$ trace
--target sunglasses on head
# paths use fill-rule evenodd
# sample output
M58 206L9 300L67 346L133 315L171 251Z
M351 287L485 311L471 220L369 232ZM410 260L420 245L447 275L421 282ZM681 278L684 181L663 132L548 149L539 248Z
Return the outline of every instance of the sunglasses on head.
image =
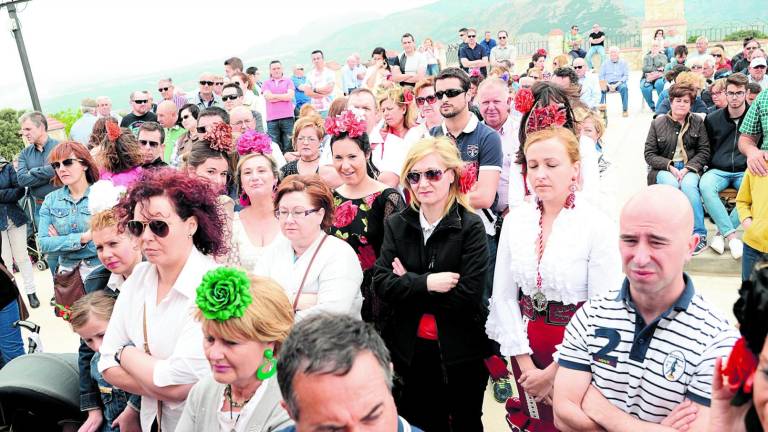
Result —
M233 101L237 99L239 97L236 95L222 95L221 99L225 102L228 101L232 100Z
M451 98L455 97L465 92L464 90L460 89L446 89L448 90L440 91L436 91L434 96L438 99L436 100L442 100L443 96L447 96Z
M51 166L54 170L58 170L61 166L68 167L72 166L75 161L79 162L83 162L82 161L81 159L73 158L69 158L63 160L59 162L51 162Z
M146 226L149 226L150 231L155 235L162 238L166 237L169 233L169 227L166 221L158 220L151 220L146 222L137 220L132 220L127 223L127 228L131 235L139 238L143 233Z
M148 102L148 100L134 100L133 102L136 104L143 104Z
M432 182L436 182L441 180L444 173L442 170L436 169L430 169L423 172L411 171L405 176L410 184L415 185L419 183L423 174L428 181Z
M202 87L202 85L209 86L213 86L214 84L214 82L212 81L206 81L202 80L198 82Z
M423 106L425 102L431 105L436 103L436 102L438 98L434 95L427 95L429 96L421 97L416 97L415 100L417 106Z
M161 93L169 90L170 87L164 87L162 88L158 88L158 92L162 92Z
M155 141L143 140L138 140L139 143L143 146L149 146L152 148L156 148L158 147L160 143Z

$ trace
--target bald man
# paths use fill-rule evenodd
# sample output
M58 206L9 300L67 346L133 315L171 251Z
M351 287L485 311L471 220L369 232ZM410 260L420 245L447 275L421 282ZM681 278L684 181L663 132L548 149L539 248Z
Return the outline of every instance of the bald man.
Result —
M233 108L230 112L230 122L235 140L244 133L250 130L257 130L258 123L254 116L252 111L247 107L242 105ZM272 155L280 168L285 165L286 161L278 144L273 141L271 144L272 151Z
M711 396L711 381L715 359L728 355L739 335L721 313L710 306L695 290L691 279L683 271L700 238L692 234L693 216L689 202L681 191L666 185L654 185L642 190L625 205L621 214L619 244L626 279L619 290L603 298L593 298L583 305L568 324L563 342L556 355L559 367L555 378L553 403L556 426L563 431L641 431L706 430Z
M178 122L178 111L176 103L172 100L164 100L157 106L157 120L163 127L165 131L163 160L169 162L175 146L179 138L184 134L185 130Z

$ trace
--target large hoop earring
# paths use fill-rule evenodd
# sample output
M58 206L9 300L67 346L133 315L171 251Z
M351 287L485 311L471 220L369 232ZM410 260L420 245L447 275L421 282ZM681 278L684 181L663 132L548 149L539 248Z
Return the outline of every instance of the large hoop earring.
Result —
M275 375L277 372L277 361L274 357L273 349L269 348L263 352L264 362L258 367L256 375L259 380L264 381Z

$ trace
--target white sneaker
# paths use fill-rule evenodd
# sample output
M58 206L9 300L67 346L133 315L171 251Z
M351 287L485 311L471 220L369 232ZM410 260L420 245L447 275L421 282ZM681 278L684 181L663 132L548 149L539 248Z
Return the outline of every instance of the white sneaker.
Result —
M723 254L725 250L725 242L724 237L718 234L719 235L715 235L709 244L710 247L719 254Z
M737 238L732 238L734 239L729 240L728 245L731 254L733 258L737 260L742 257L743 253L743 245L742 241Z

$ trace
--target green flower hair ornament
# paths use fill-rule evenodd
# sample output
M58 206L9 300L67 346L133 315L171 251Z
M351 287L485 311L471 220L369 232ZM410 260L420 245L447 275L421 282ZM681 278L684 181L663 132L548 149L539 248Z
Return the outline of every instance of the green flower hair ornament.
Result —
M250 279L244 271L230 267L219 267L206 273L196 291L196 303L206 319L220 321L224 321L233 317L238 318L242 317L246 309L252 302L252 297L250 293Z

